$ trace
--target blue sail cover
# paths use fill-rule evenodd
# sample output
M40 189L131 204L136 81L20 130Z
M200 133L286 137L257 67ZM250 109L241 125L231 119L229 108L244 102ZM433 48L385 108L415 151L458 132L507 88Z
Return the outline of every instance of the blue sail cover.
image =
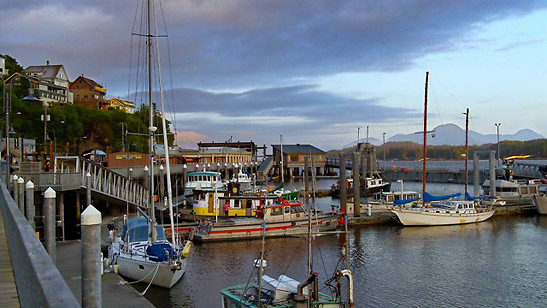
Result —
M425 192L423 195L423 201L426 202L439 201L457 197L462 195L460 193L453 194L451 195L435 196Z
M484 196L474 197L469 194L470 193L466 193L466 199L471 201L475 200L479 200L483 199L492 198L492 196Z
M412 198L414 199L400 200L396 200L394 201L394 205L402 205L410 203L416 201L420 200L420 198Z

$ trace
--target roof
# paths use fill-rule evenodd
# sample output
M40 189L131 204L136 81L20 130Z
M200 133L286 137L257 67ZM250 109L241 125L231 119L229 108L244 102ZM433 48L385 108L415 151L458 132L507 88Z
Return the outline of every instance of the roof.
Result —
M39 66L30 66L23 70L24 73L40 73L41 78L45 78L46 79L51 78L55 78L62 67L62 65L43 65Z
M319 149L312 145L306 144L297 144L295 145L283 145L283 153L288 154L298 154L302 155L315 154L323 154L327 153ZM281 146L279 145L272 145L272 149L273 148L279 151L281 150Z
M72 82L71 85L79 79L81 79L88 84L93 87L96 87L103 88L103 86L91 79L83 76L84 75L81 75Z

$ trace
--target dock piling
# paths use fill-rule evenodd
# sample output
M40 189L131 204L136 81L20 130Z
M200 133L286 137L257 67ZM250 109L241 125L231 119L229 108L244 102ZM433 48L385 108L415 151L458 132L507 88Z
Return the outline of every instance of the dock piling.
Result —
M360 156L359 152L355 152L353 158L353 191L354 217L360 217L360 172L359 168Z
M479 153L475 151L473 154L473 179L474 195L476 196L480 195L480 172L479 157Z
M25 213L24 208L25 207L24 204L25 199L24 196L25 191L24 186L24 179L21 177L19 177L17 181L17 190L18 196L17 200L18 202L18 206L22 213Z
M86 202L85 207L90 206L88 205L92 204L91 195L91 175L88 171L88 173L86 173Z
M26 200L25 215L31 226L34 231L36 231L35 222L35 214L34 193L34 186L33 182L29 180L26 184L25 186L26 190Z
M18 199L19 195L17 189L18 191L18 188L17 181L19 177L18 176L14 174L12 178L12 195L14 200L17 205L18 203Z
M496 190L496 183L495 164L495 151L490 151L489 162L490 183L490 193L492 196L496 196L497 195Z
M89 204L81 215L81 226L82 242L81 246L82 252L82 300L82 307L86 308L93 307L100 308L102 303L101 294L101 252L100 248L101 226L102 221L101 214L93 205Z
M347 189L346 184L347 180L346 175L346 162L343 153L340 153L339 158L340 156L339 173L340 171L339 178L340 200L340 209L344 211L347 215L348 214L347 209Z
M56 246L55 242L56 234L55 236L56 214L56 192L50 187L44 192L44 216L45 214L44 229L45 247L53 262L55 264L56 256Z

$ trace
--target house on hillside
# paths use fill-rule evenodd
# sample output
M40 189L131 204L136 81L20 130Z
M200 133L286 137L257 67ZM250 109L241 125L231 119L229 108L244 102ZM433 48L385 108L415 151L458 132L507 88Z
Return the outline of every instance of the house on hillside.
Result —
M8 74L8 73L5 66L5 57L2 55L0 55L0 76L2 76Z
M293 145L272 145L274 165L276 166L276 174L279 174L279 170L281 169L281 158L283 158L283 169L286 175L290 177L294 175L301 175L303 171L306 157L308 157L308 163L311 168L311 158L313 157L315 168L316 166L316 174L319 175L323 174L322 169L324 169L326 162L326 152L323 151L312 145L306 144L297 144Z
M106 103L104 108L102 109L107 109L111 108L120 110L124 112L129 113L131 114L135 112L135 105L133 102L126 100L122 99L118 98L113 98L106 100Z
M24 69L23 73L28 76L35 95L39 97L42 102L63 104L68 103L73 103L73 99L72 94L69 89L69 80L63 65L50 65L48 60L45 65L31 66Z
M102 85L91 79L86 77L85 78L83 74L75 79L70 85L70 90L73 94L74 98L74 104L76 105L85 106L96 109L103 109L104 106L106 106L106 99L105 101L106 89Z

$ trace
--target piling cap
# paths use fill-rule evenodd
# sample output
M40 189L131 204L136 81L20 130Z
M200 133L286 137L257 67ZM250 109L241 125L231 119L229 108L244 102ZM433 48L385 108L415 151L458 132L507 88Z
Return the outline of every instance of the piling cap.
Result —
M81 217L81 225L95 225L100 224L102 223L102 219L101 214L93 205L90 205L82 212Z
M28 189L30 189L35 187L32 181L29 180L26 184L25 187Z
M50 187L44 192L44 198L49 199L56 198L56 194L55 190Z
M160 165L159 169L162 170L164 170L164 166L162 165Z
M91 176L90 172L87 172L86 175L86 177L91 177Z
M24 179L21 177L19 177L17 181L20 185L21 184L24 183Z
M12 178L13 180L17 180L18 178L18 176L14 174Z

